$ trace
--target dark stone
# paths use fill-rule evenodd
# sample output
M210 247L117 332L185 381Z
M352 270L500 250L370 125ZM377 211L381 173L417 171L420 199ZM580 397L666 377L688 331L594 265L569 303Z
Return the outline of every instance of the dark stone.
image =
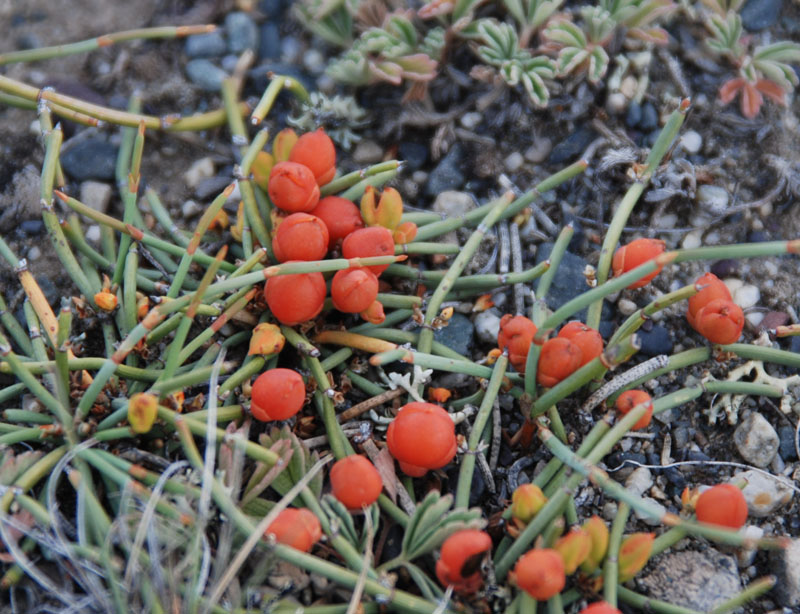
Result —
M779 440L780 438L779 449L779 453L782 459L787 462L792 461L797 459L797 456L795 446L795 440L796 434L795 427L789 426L781 426L778 430Z
M759 31L770 27L776 23L781 12L783 0L748 0L741 11L742 24L744 28L750 31Z
M590 143L596 138L597 134L595 130L588 125L584 125L577 129L554 147L548 159L549 163L558 164L563 163L571 160L583 152Z
M226 43L220 31L213 32L188 36L185 43L185 52L191 58L204 58L220 56L224 54L226 50Z
M735 274L739 268L739 261L734 259L723 259L712 264L709 271L721 279Z
M607 320L601 320L598 330L603 338L607 340L611 337L616 330L616 326L615 322Z
M670 355L673 348L673 344L670 333L665 327L655 324L649 330L645 330L643 326L636 332L641 342L641 348L640 352L644 355L650 357L662 354Z
M456 352L463 355L467 356L473 345L474 326L470 319L463 314L455 313L451 318L448 325L435 332L434 339Z
M195 59L186 63L186 72L191 82L204 90L216 92L220 91L223 81L228 75L226 72L207 59Z
M767 232L763 231L750 231L747 236L747 242L755 243L762 242L766 242L771 240L770 236Z
M477 506L480 505L481 501L486 490L486 484L482 473L478 467L476 466L473 473L469 497L469 507ZM457 484L457 479L455 481Z
M651 148L654 146L657 140L661 130L656 129L646 134L642 140L643 147Z
M642 119L642 108L640 104L632 100L628 106L626 114L625 121L626 125L630 128L634 128L638 126Z
M19 225L19 230L23 233L28 236L35 236L41 234L44 230L44 224L42 220L38 219L28 220L22 221Z
M403 161L405 166L411 171L419 170L424 166L428 158L428 147L420 143L408 141L404 141L399 144L398 151L398 158Z
M275 19L280 18L285 7L285 3L281 0L261 0L259 7L261 12L269 19Z
M32 33L25 33L16 39L16 45L19 50L26 50L38 48L44 46L38 36Z
M643 130L648 131L658 127L658 114L653 104L647 101L642 107L642 113L641 120L639 123L639 127Z
M791 336L790 346L789 350L796 353L800 353L800 336L796 335Z
M675 467L670 467L663 470L663 474L669 482L671 484L677 489L681 490L685 487L687 483L685 478L681 472Z
M692 461L696 461L707 462L711 460L710 457L703 452L698 450L689 450L686 455L686 459Z
M36 280L44 295L50 305L55 307L59 307L61 303L61 299L62 295L59 289L47 275L37 274Z
M227 46L230 53L238 55L248 49L255 51L258 49L258 29L254 20L245 12L238 11L229 13L225 19L225 30L228 40Z
M461 145L455 144L441 161L437 165L429 175L425 190L425 194L430 197L435 197L442 192L449 190L458 190L464 183L465 177L461 169L463 155L463 151Z
M685 426L677 426L672 430L673 444L676 450L684 448L688 443L689 439L691 435L688 428Z
M266 22L260 28L260 43L258 53L259 59L270 59L275 60L280 59L281 49L281 40L278 25L274 22Z
M78 142L73 146L65 147L61 154L60 159L63 170L73 179L80 182L91 179L104 180L113 180L115 175L115 168L118 148L104 140L96 138L88 138Z
M381 554L381 561L384 562L391 560L400 555L402 548L402 544L404 536L404 528L399 524L394 522L390 527L387 533L387 537Z

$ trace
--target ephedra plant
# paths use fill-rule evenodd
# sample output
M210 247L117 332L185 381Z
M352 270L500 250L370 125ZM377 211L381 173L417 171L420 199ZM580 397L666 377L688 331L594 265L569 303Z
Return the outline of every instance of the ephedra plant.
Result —
M659 553L686 536L733 546L784 548L785 536L746 537L735 485L722 485L686 498L686 509L666 512L614 482L598 465L631 429L647 429L649 417L708 394L786 396L780 381L705 381L654 399L637 388L654 377L709 361L745 359L800 366L797 354L739 341L742 323L729 297L707 276L661 297L628 317L604 344L597 331L603 299L618 291L643 287L662 270L689 261L776 256L799 251L800 240L667 251L658 239L618 246L626 221L682 126L689 100L674 110L610 222L594 277L597 285L551 312L547 294L572 233L570 225L561 232L548 262L515 273L466 275L466 266L495 223L515 218L541 196L587 170L586 160L570 165L517 197L507 193L458 219L404 212L401 194L384 185L396 176L400 163L391 160L345 175L336 174L336 149L322 130L303 134L257 130L283 88L304 101L306 90L292 78L275 75L255 109L239 102L235 77L223 84L224 110L167 123L140 114L135 98L128 112L119 112L1 77L5 103L36 107L46 149L41 172L42 216L53 246L76 290L59 305L49 305L35 278L3 238L0 253L26 295L23 323L0 304L0 369L5 378L0 441L5 447L0 532L7 551L0 583L11 590L27 577L63 608L86 611L257 611L342 611L359 608L424 613L491 607L509 612L529 612L546 599L550 611L616 612L620 601L664 611L677 610L623 586ZM155 191L138 192L151 131L207 128L224 122L242 149L231 184L210 203L194 228L179 229ZM87 124L120 124L122 135L118 172L122 218L104 215L67 192L59 162L63 134L53 114ZM470 506L473 475L488 466L488 446L500 424L491 419L499 394L508 395L525 425L503 445L537 442L549 451L549 463L511 495L489 528L488 510ZM497 349L476 362L437 342L433 333L453 317L448 301L474 298L503 285L531 284L537 297L530 312L503 317ZM636 332L648 316L688 299L691 324L709 343L629 367L640 347ZM269 584L289 565L350 591L325 593L326 605L310 604L310 592L274 589ZM572 496L586 478L619 504L611 527ZM423 400L430 372L459 372L473 385L469 391L433 389L434 404ZM714 611L729 611L773 586L766 577ZM625 534L630 509L662 524L656 531ZM568 436L561 414L577 400L587 429ZM456 229L474 229L459 247L433 240ZM400 540L390 555L380 531L397 525ZM414 265L429 254L450 265L424 271ZM86 241L84 224L100 224L101 246ZM616 402L617 411L593 418L592 409ZM402 294L402 280L416 280L419 293ZM352 422L382 406L386 415ZM713 510L737 505L733 518ZM43 48L36 58L65 52ZM587 322L572 319L588 307ZM98 344L81 342L99 332ZM157 223L145 224L145 209Z

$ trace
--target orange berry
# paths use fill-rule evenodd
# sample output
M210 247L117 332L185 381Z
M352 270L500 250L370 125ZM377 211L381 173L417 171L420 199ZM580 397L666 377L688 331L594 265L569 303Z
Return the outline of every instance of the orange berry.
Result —
M369 270L365 268L351 268L338 271L334 276L331 283L331 295L334 307L343 313L359 313L368 309L377 297L379 283L377 277Z
M270 173L268 188L269 196L275 206L288 212L308 212L315 208L319 200L319 188L312 172L304 165L288 161L275 164Z
M344 240L342 246L342 254L344 258L365 257L394 255L395 246L391 231L384 227L377 226L373 227L362 228L348 235ZM375 265L367 267L378 277L390 265Z
M695 316L696 329L700 334L713 343L722 345L736 342L740 338L744 325L744 315L742 309L731 300L721 299L714 299L699 310Z
M448 401L452 395L452 391L446 388L438 387L432 387L428 389L428 399L437 403L444 403Z
M554 386L577 370L581 364L582 356L581 350L575 343L563 337L556 337L546 341L542 347L538 361L537 380L540 385L550 388Z
M117 308L118 300L116 295L107 290L103 290L94 295L94 301L100 309L110 312Z
M507 313L501 318L498 339L498 345L501 350L508 349L509 360L517 372L524 373L530 347L538 328L531 320L524 316L513 316Z
M406 467L417 473L422 469L437 469L446 465L455 457L457 447L454 424L448 413L438 405L422 402L412 402L400 408L396 417L388 427L386 439L389 450L393 457L398 460L403 471L410 474Z
M383 323L385 320L385 314L383 308L383 304L376 300L367 308L359 313L359 314L363 319L369 323L378 325Z
M335 175L336 153L332 139L321 129L301 135L293 146L289 155L289 161L302 164L309 168L315 177L317 185L321 186L331 181Z
M259 375L253 384L251 394L251 412L256 419L266 422L280 420L285 420L297 414L304 404L306 391L304 382L299 373L290 369L280 368L273 368Z
M265 531L265 536L272 535L277 542L291 547L303 552L308 552L317 541L321 538L322 534L320 522L312 512L305 508L298 509L294 508L287 508L281 512Z
M465 529L450 535L443 543L440 557L436 564L436 575L443 587L453 586L455 592L466 595L477 592L483 583L480 571L481 563L492 547L492 540L486 532L473 529Z
M333 248L335 244L356 230L365 227L358 208L353 202L338 196L327 196L319 200L317 205L310 213L320 218L325 224L329 233L329 249Z
M322 219L309 213L300 213L289 214L279 225L273 237L272 246L276 257L281 263L291 260L310 261L323 259L328 250L329 238L328 228Z
M364 506L369 506L377 500L383 488L381 476L373 464L365 456L351 455L337 461L331 468L330 477L333 496L349 509L354 510L360 509Z
M579 612L579 614L621 614L621 611L604 601L600 601L588 605Z
M665 251L665 242L657 239L639 238L616 250L612 260L612 268L615 276L619 276L630 271L661 254ZM643 287L659 273L662 267L658 267L655 271L628 286L629 289L633 289Z
M619 395L615 404L617 411L624 415L631 411L633 408L642 403L649 403L646 412L639 421L634 424L631 430L639 430L647 427L651 420L653 412L653 406L651 396L646 392L642 390L628 390Z
M696 316L697 312L713 300L718 299L733 300L727 285L712 273L708 272L703 275L695 281L695 286L705 286L702 290L688 299L687 321L697 331L696 320Z
M268 305L272 313L281 323L291 326L315 318L322 310L327 290L324 278L320 272L283 275L269 278L265 286L264 293Z
M746 501L741 489L732 484L718 484L701 493L695 504L696 517L698 521L735 529L739 529L746 523L748 515L748 509Z
M558 336L569 339L581 349L582 358L580 368L602 354L603 348L603 341L602 337L598 331L578 321L572 321L567 324L559 331Z
M561 555L553 549L532 549L518 560L514 570L514 580L519 588L525 591L532 597L538 601L545 601L557 594L564 588L566 581L564 566Z

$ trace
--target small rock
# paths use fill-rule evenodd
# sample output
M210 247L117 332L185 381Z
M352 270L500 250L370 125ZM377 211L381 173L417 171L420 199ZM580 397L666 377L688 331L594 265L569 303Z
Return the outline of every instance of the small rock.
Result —
M101 230L99 224L92 224L86 229L85 233L85 237L88 242L93 243L98 243L101 238Z
M629 316L638 310L638 307L634 301L624 298L622 298L617 301L617 308L620 313L626 316Z
M744 310L757 305L760 299L760 291L758 287L754 285L747 284L740 287L733 294L733 301Z
M764 318L764 314L761 312L751 312L745 314L745 318L751 326L755 328L759 328Z
M319 75L324 71L326 66L325 61L325 57L318 49L310 48L303 54L303 67L313 75Z
M628 104L628 100L622 92L613 92L608 97L606 101L606 108L611 115L620 115L626 108Z
M658 501L651 497L642 497L642 500L647 503L652 507L657 509L660 512L658 517L657 517L637 511L634 514L637 518L646 524L652 526L660 526L662 522L661 518L667 513L667 509Z
M113 180L115 175L115 168L118 148L104 140L96 138L87 138L76 143L69 148L65 147L61 154L60 159L63 170L76 181L85 181L90 179L103 180Z
M185 184L190 188L194 189L199 185L202 180L207 179L214 176L215 168L214 163L211 157L203 157L193 163L183 176Z
M41 250L35 244L28 249L27 254L27 259L30 261L34 261L38 259L41 255Z
M281 39L278 24L272 20L261 25L259 35L260 42L258 52L259 59L263 59L276 60L280 59L281 53Z
M427 161L428 155L428 149L425 145L411 141L404 141L399 144L398 151L398 156L411 171L416 171L423 167Z
M182 216L187 219L191 218L197 215L200 215L203 211L203 207L194 200L187 200L182 204L181 209Z
M776 576L777 580L773 593L780 605L784 607L793 608L800 605L800 539L794 539L787 549L777 549L770 551L771 572Z
M557 273L553 280L546 298L547 306L554 311L570 300L587 291L588 287L584 273L587 262L582 258L566 250L563 257ZM539 264L549 258L553 245L552 243L544 243L539 246L536 255L535 263ZM585 320L586 309L574 314L574 319Z
M525 151L524 155L525 159L535 164L541 163L545 160L552 150L552 141L546 137L541 137L535 139L533 144Z
M554 147L549 157L549 162L556 164L567 162L583 152L590 143L596 138L597 134L595 130L588 125L584 125L577 129Z
M705 184L698 187L696 193L696 198L698 205L713 215L719 215L724 213L728 206L729 196L726 190L719 186Z
M749 515L756 517L766 517L773 513L783 506L790 502L794 492L784 483L761 472L749 470L735 474L733 478L733 482L746 482L746 486L742 490L748 506Z
M779 440L780 438L779 453L783 460L788 462L798 459L795 443L797 439L795 427L789 426L781 426L778 430Z
M642 117L642 109L641 105L632 100L628 107L625 119L625 124L630 128L636 128L641 121Z
M653 325L650 329L643 327L637 331L637 335L641 344L640 352L644 355L650 357L664 354L668 355L672 353L674 345L672 339L670 331L662 325Z
M112 192L112 188L109 184L95 181L83 181L80 186L80 201L97 211L103 213L107 212Z
M456 143L447 154L430 173L428 179L425 190L425 194L430 197L434 197L447 190L455 190L461 187L465 181L465 177L461 167L463 155L462 148Z
M710 270L713 274L722 279L729 277L737 272L739 268L739 261L734 259L724 259L716 262L711 265Z
M693 249L701 246L702 242L703 231L700 229L694 230L688 233L683 240L681 246L685 249Z
M471 349L473 344L474 325L469 318L456 312L451 318L448 325L434 333L434 339L462 355L467 355Z
M652 130L658 127L658 113L652 103L648 102L642 105L642 115L641 120L639 123L639 127L644 131Z
M44 230L44 222L40 219L35 219L31 220L26 220L19 222L18 226L19 230L27 236L39 236Z
M662 229L669 229L674 228L677 224L678 220L678 216L672 213L668 213L657 217L656 219L652 220L657 228Z
M635 95L638 86L638 82L636 78L631 75L627 75L622 81L620 85L620 91L627 99L631 100Z
M444 191L439 193L432 206L433 211L440 214L445 218L459 218L477 207L473 197L469 193L454 191Z
M193 59L215 57L223 55L226 50L226 45L223 35L218 31L208 33L191 35L186 39L185 46L185 51L188 57Z
M644 467L637 467L630 475L625 482L625 488L639 496L641 496L651 488L653 484L652 474L648 468Z
M225 19L225 30L228 40L228 51L233 54L237 55L249 49L255 52L258 48L258 29L254 20L245 12L238 11L229 13Z
M780 440L774 428L760 413L754 412L749 415L736 429L733 436L735 444L741 456L750 463L761 468L768 466L777 452Z
M473 130L480 124L483 119L483 114L476 112L469 112L460 117L459 124L460 122L461 126L468 130Z
M204 200L215 197L231 183L231 178L228 176L215 176L201 180L194 191L194 195L200 200ZM235 197L234 193L231 193L230 199L236 198Z
M744 28L750 31L759 31L770 27L776 23L781 12L783 0L749 0L744 6L741 11L742 24Z
M377 143L375 141L364 139L357 144L353 153L353 159L357 164L362 165L374 164L382 159L383 155L383 148Z
M286 3L282 0L262 0L259 4L259 9L268 19L275 20L279 19L282 15Z
M745 284L741 279L735 278L724 278L723 281L727 287L732 296L740 288Z
M522 154L518 152L514 152L505 158L504 163L505 168L509 172L514 172L520 169L524 163L524 159Z
M639 583L646 588L649 596L675 605L702 611L709 611L738 594L741 587L739 575L735 559L710 548L701 552L688 550L666 554L654 561L654 568L651 573L638 579Z
M683 134L680 139L680 144L687 153L691 154L695 154L699 152L702 146L702 137L698 132L691 130Z
M496 345L500 324L500 317L494 311L490 309L477 314L474 319L475 332L479 340L485 343Z
M207 59L194 59L186 63L186 73L191 82L204 90L216 92L220 90L224 79L228 76L226 72Z

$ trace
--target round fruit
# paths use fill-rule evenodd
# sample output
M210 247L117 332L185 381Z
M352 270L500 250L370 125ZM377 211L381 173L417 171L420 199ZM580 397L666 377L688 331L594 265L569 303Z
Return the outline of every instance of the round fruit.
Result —
M251 395L251 411L254 417L261 421L268 421L285 420L295 415L303 407L306 392L304 382L300 374L293 370L282 368L273 368L261 374L253 383Z
M264 293L268 305L273 315L282 323L290 326L313 319L320 313L323 307L327 290L324 278L320 272L283 275L269 278L265 286Z
M330 470L330 477L333 496L349 509L357 510L370 505L378 499L383 487L381 476L373 464L365 457L358 455L351 455L337 461Z

